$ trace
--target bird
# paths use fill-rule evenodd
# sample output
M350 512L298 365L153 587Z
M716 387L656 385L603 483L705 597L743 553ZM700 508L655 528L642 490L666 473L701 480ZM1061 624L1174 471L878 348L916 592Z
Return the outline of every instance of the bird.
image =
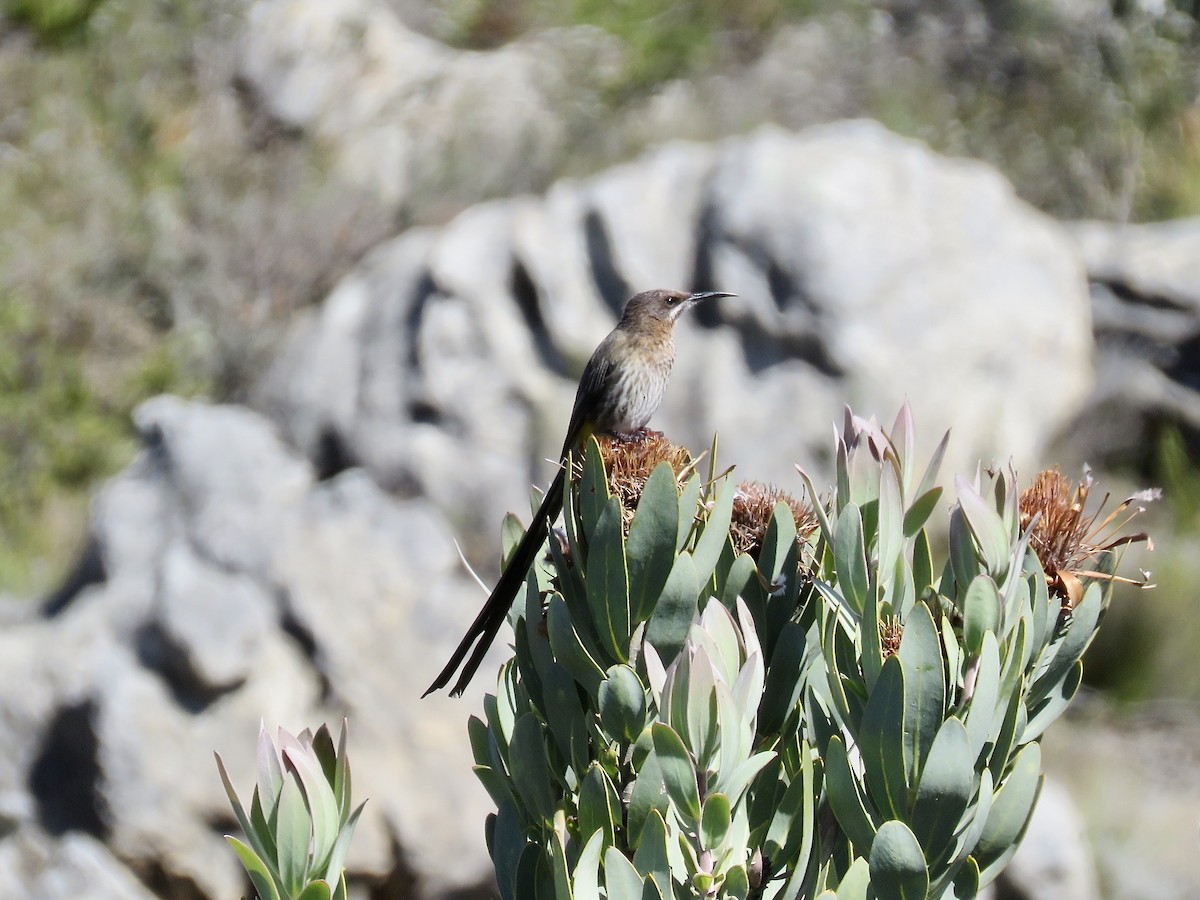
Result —
M514 600L563 506L568 454L585 444L594 433L628 438L642 433L662 402L675 358L674 325L681 314L704 300L737 295L713 290L696 293L656 288L635 294L627 301L619 321L593 352L582 373L560 455L558 470L528 528L488 598L451 657L422 697L446 686L462 666L450 695L462 695L503 623Z

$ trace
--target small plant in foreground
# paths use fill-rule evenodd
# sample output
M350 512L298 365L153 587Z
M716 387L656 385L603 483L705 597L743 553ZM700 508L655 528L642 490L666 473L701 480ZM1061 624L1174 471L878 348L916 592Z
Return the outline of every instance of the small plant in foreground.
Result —
M235 814L248 842L227 835L261 900L345 900L347 893L343 863L364 803L351 812L351 780L346 748L347 726L344 720L336 749L329 728L323 724L315 735L307 729L294 736L280 728L274 742L265 729L260 730L258 749L258 779L248 813L239 800L220 756L216 755L218 770Z
M971 898L992 881L1017 850L1042 783L1039 735L1063 712L1082 682L1082 657L1108 604L1118 548L1146 536L1110 533L1078 546L1050 578L1034 547L1077 546L1054 529L1095 525L1100 513L1084 513L1087 491L1068 492L1046 475L1023 498L1011 469L958 478L947 527L926 528L944 493L936 483L945 437L927 467L916 467L914 426L906 406L890 432L848 413L836 446L836 482L824 497L803 472L808 502L721 475L661 461L631 490L609 486L621 453L635 453L634 444L589 445L565 494L565 538L550 542L551 565L529 572L525 602L514 607L515 654L469 729L478 776L498 806L485 831L504 900L676 900L680 898ZM929 532L949 535L937 566Z

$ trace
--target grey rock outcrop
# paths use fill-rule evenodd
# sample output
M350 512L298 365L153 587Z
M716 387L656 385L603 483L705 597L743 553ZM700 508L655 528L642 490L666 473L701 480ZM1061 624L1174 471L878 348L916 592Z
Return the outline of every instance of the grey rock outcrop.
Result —
M1200 439L1200 304L1200 218L1142 225L1118 225L1094 221L1077 223L1070 227L1086 265L1091 288L1097 347L1097 387L1076 423L1071 427L1068 445L1097 463L1149 469L1154 465L1155 439L1166 428L1176 428L1193 447Z
M425 500L395 501L356 470L319 483L308 464L282 445L265 419L243 408L206 406L163 396L140 407L135 418L146 447L137 461L96 499L92 531L103 563L103 576L43 617L10 623L0 634L0 683L23 686L0 697L0 796L5 796L0 861L36 897L239 896L243 877L220 834L236 830L213 766L213 750L223 755L240 790L251 790L258 723L298 728L350 717L357 795L370 800L348 864L353 878L378 885L391 879L426 897L488 884L490 869L480 836L487 797L470 779L462 704L435 700L415 705L436 656L445 651L444 604L470 602L445 521Z
M1021 467L1037 463L1052 435L1074 416L1091 387L1091 329L1085 275L1072 241L1058 225L1018 200L1002 177L982 164L943 158L870 122L849 122L794 134L771 127L714 146L674 143L587 181L561 182L543 197L491 202L468 210L441 229L410 231L377 248L295 332L255 399L322 470L361 463L383 486L433 499L475 547L492 547L495 525L506 510L525 510L527 484L545 482L582 364L633 290L662 285L731 290L741 294L680 324L677 369L657 426L698 451L720 432L723 462L737 464L742 475L797 486L793 462L822 470L831 426L847 401L861 414L890 418L908 397L929 450L945 428L955 426L948 469L973 472L976 460L1013 457Z

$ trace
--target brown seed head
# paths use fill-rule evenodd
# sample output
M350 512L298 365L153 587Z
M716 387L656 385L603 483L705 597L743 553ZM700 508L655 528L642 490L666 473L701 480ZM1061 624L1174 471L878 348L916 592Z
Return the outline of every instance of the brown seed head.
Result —
M734 497L732 518L730 530L736 550L748 554L757 560L762 548L768 526L779 502L784 502L791 510L797 533L797 539L802 544L806 543L818 528L817 518L808 504L773 486L754 481L745 481L739 485Z
M597 436L611 494L621 500L625 527L627 531L646 483L657 464L664 461L669 463L678 480L689 475L693 460L687 449L670 441L662 432L646 430L629 437ZM582 473L582 456L576 456L573 477L580 478Z

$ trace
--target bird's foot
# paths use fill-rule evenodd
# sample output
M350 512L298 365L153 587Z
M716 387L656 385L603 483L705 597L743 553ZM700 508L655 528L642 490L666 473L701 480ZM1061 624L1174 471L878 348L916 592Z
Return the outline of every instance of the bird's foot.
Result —
M656 437L662 437L663 433L643 426L630 432L619 432L611 434L615 443L638 443Z

